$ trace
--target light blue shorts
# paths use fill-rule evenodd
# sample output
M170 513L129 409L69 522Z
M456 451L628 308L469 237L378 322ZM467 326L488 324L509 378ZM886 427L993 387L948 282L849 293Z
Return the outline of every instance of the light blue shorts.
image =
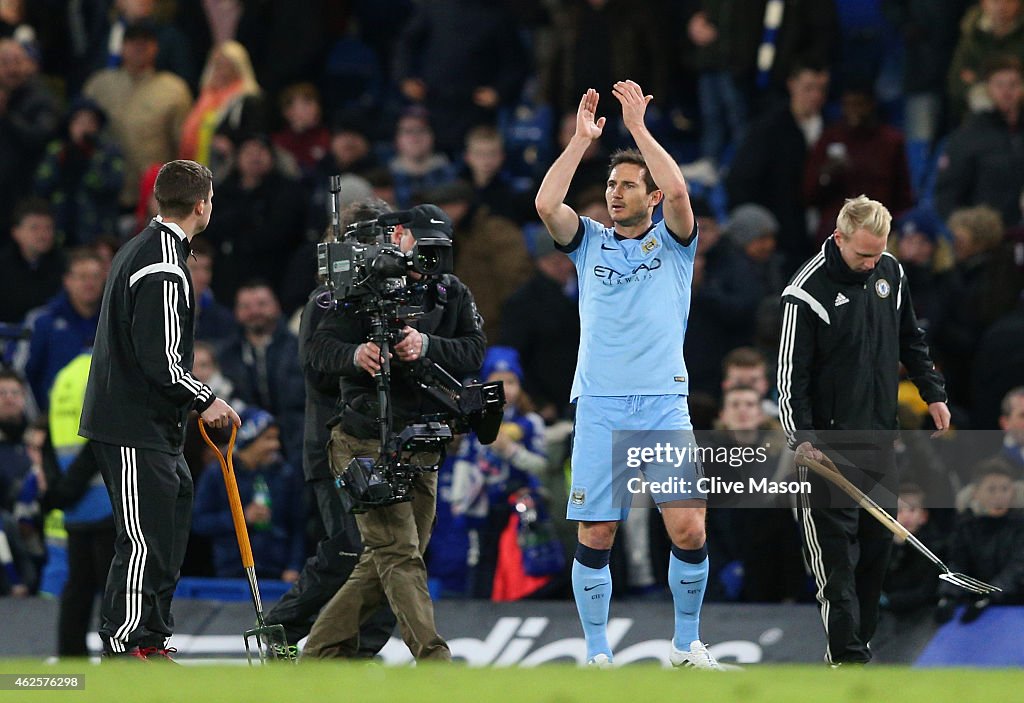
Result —
M566 517L572 521L617 521L625 519L641 482L672 485L674 490L649 493L657 504L686 499L706 500L706 493L697 489L698 479L704 477L700 461L677 457L670 461L651 459L626 462L628 451L662 441L668 436L677 447L688 442L695 446L686 395L658 395L654 396L580 396L576 403L576 417L571 461L572 473ZM653 431L654 438L646 436Z

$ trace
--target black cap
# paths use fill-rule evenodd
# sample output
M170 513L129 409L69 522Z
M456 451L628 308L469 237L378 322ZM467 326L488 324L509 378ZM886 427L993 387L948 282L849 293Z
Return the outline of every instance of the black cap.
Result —
M149 39L154 41L158 41L158 36L156 24L152 21L147 19L141 19L126 25L123 37L124 41L135 39Z
M421 204L407 211L408 218L404 225L411 230L414 238L419 239L426 237L434 237L441 235L449 239L452 237L453 227L450 219L440 207L432 204Z

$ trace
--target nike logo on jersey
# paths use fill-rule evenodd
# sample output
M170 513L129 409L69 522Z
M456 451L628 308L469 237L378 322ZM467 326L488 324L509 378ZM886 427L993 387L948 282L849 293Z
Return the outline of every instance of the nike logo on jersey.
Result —
M607 582L602 582L602 583L590 586L585 586L583 590L586 592L588 592L598 587L602 586L607 585Z
M606 242L602 242L601 244L601 248L602 250L613 251L618 251L617 247L612 247L606 246Z
M834 303L834 307L838 307L845 304L849 302L849 299L841 292L839 292L836 297Z

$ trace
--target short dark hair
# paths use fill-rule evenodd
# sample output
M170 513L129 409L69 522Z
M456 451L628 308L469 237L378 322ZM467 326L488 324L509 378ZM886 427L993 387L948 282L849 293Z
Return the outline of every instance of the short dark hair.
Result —
M1004 417L1009 417L1013 411L1012 402L1014 398L1020 397L1024 397L1024 386L1017 386L1006 393L1001 402L1001 415Z
M24 392L25 383L25 379L15 370L7 368L0 368L0 381L13 381L20 385Z
M340 224L343 229L354 223L377 219L380 216L392 210L388 203L378 198L371 198L352 203L343 210L340 215Z
M240 293L247 290L266 289L270 291L276 301L278 297L271 283L267 279L255 277L247 280L238 286L235 293L236 302Z
M389 188L394 186L394 179L390 171L386 167L380 166L367 170L363 175L364 179L374 188Z
M786 76L787 80L791 80L797 77L804 72L819 73L829 73L829 66L812 60L798 60L791 65Z
M96 249L91 246L81 246L73 249L66 254L64 273L69 274L75 264L84 261L94 261L105 267L106 262Z
M50 205L47 200L35 196L31 196L20 201L16 206L13 212L12 222L14 226L20 226L25 218L36 215L53 218L53 213Z
M304 98L315 102L320 103L320 95L315 85L309 82L298 82L290 85L283 90L279 99L281 110L288 109L292 102L299 98Z
M974 467L972 474L974 484L980 484L988 475L1002 475L1012 480L1016 477L1014 470L1004 458L998 456L983 461Z
M923 488L919 484L911 482L904 482L899 485L898 492L899 496L917 496L921 499L922 507L925 502L926 494Z
M764 355L759 351L752 347L738 347L727 353L722 362L722 370L724 375L731 367L744 368L754 368L762 366L767 367L767 361Z
M165 164L160 168L155 182L154 191L161 216L188 217L197 202L207 200L212 186L213 176L209 168L196 162L187 160L174 160Z
M644 173L644 182L648 193L658 189L656 184L648 169L644 158L642 154L638 149L631 148L617 149L611 156L608 174L618 165L624 163L634 164L642 168Z
M467 132L464 140L467 147L471 141L477 140L504 142L501 132L495 126L486 124L482 124L472 128Z
M191 242L191 252L195 257L204 256L213 259L215 256L216 250L209 240L196 237Z
M741 384L737 384L723 390L722 394L723 404L725 400L730 394L738 392L750 392L756 394L760 400L761 396L759 391L751 385Z
M1012 54L997 54L987 59L983 64L981 72L982 80L986 81L995 74L1004 71L1014 71L1020 76L1024 76L1024 65L1019 57Z

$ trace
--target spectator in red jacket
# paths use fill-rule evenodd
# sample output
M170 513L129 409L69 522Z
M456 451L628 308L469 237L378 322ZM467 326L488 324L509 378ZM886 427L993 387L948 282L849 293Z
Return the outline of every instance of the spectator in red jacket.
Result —
M866 86L851 86L844 91L841 99L842 117L840 121L828 127L810 153L804 172L804 194L807 204L819 208L820 222L817 232L817 241L819 245L832 233L837 216L846 199L862 194L885 203L892 213L899 213L913 206L904 136L899 130L880 123L877 114L876 99L872 89Z

